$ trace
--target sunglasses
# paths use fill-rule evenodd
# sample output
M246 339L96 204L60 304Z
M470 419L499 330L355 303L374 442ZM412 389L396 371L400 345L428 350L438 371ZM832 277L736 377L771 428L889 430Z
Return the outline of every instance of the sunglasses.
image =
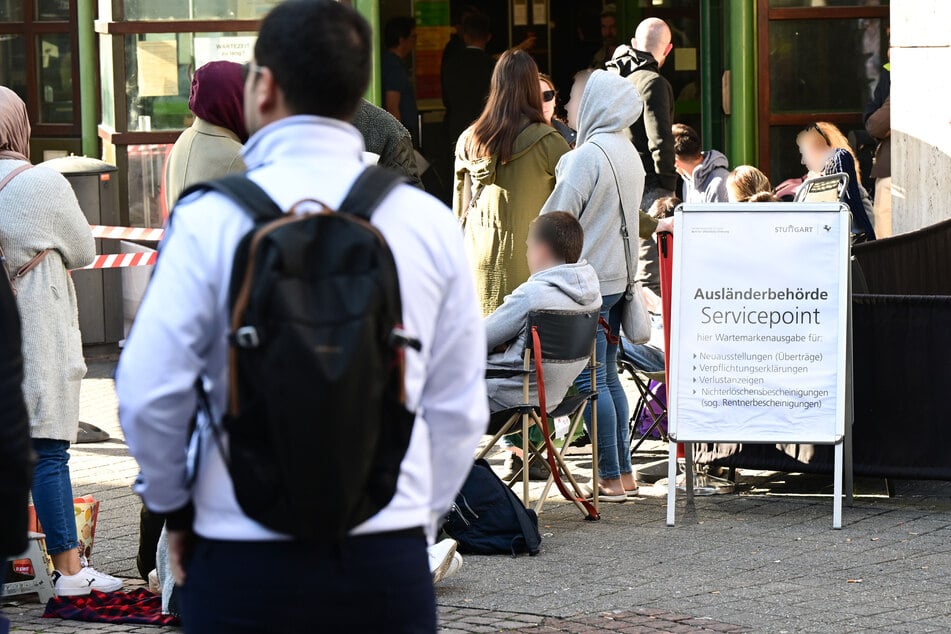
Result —
M552 90L549 90L542 92L542 100L546 103L554 100L556 95L556 91Z
M247 62L241 66L241 73L243 82L247 82L249 76L254 75L258 75L262 71L263 67L257 65L251 62Z
M814 131L818 133L828 146L832 145L830 140L828 137L817 124L813 123L805 130L810 131Z

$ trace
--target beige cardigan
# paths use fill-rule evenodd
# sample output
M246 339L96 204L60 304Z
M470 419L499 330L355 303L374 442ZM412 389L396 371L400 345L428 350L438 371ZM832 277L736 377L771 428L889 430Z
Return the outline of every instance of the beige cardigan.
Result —
M38 266L17 281L17 303L21 318L24 367L23 391L29 414L32 438L75 441L78 427L80 385L85 372L75 290L67 270L91 264L95 254L95 246L88 223L69 183L60 173L43 166L37 166L18 175L0 193L0 243L8 260L8 270L15 271L44 249L51 250ZM0 160L0 179L24 163L16 160Z
M245 167L241 156L242 146L236 134L227 129L210 123L196 116L191 127L183 131L170 152L165 169L165 196L168 211L172 210L182 191L191 185L219 178L227 174L245 172Z

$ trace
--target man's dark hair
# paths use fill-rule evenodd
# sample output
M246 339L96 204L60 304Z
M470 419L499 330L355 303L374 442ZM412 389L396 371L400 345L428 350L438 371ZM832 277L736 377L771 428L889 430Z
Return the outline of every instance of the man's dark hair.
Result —
M534 238L546 244L551 250L554 256L568 264L574 264L580 260L584 242L584 232L578 220L568 212L551 212L539 216L532 222L531 229Z
M393 48L399 45L401 39L409 38L412 32L416 27L416 22L414 17L398 16L389 20L384 27L384 46L388 49Z
M682 124L673 124L672 130L674 141L674 152L676 156L688 159L696 159L702 157L702 147L700 138L698 134L692 127Z
M489 16L480 12L467 15L462 22L462 35L469 38L474 41L481 42L487 40L491 34L491 24Z
M254 50L256 64L270 70L283 94L287 107L295 114L314 115L349 121L369 83L371 64L371 30L369 24L354 9L333 0L287 0L274 8L263 20Z
M453 2L451 10L451 22L453 26L461 25L467 16L474 13L480 13L481 11L473 5L470 4L460 5Z

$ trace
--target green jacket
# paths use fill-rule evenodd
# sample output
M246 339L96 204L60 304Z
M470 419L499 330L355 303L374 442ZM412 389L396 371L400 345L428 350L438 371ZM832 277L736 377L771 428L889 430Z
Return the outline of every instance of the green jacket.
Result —
M530 277L526 259L526 243L529 225L538 214L554 188L556 164L570 148L558 132L547 124L535 123L525 128L516 138L511 159L506 164L499 164L498 157L470 158L464 150L472 128L461 134L456 150L453 210L463 223L467 256L476 282L476 290L485 316L491 314L511 292Z

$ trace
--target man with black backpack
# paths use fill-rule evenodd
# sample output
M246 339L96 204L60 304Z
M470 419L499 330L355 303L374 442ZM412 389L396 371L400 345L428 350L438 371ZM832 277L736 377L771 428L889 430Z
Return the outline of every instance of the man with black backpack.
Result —
M369 80L372 36L368 24L348 6L331 0L291 0L276 7L263 21L245 83L245 108L250 137L244 152L248 178L230 177L185 193L171 217L156 269L120 362L117 381L122 429L142 472L136 488L150 510L168 515L170 566L181 588L182 617L187 632L354 631L420 632L436 630L435 601L425 548L471 467L472 454L488 419L484 374L485 336L457 224L444 205L388 173L361 165L362 139L349 123Z

